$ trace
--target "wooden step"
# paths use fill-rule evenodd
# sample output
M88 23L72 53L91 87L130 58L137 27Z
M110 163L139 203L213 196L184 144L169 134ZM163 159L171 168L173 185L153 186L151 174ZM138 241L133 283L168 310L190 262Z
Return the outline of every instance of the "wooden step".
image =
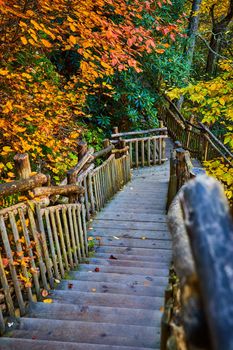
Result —
M158 346L160 342L160 329L155 327L144 327L132 325L124 326L126 325L103 323L95 323L76 321L53 320L53 321L46 319L21 318L19 330L13 331L12 336L19 338L68 342L74 342L85 343L88 338L88 343L93 344L118 345L124 346L152 348Z
M154 214L153 215L149 214L144 214L138 215L134 213L130 213L123 211L117 212L113 211L109 211L105 208L101 213L97 214L96 218L99 220L113 220L128 221L147 222L161 222L166 223L167 221L167 217L166 215L162 215Z
M126 260L126 256L124 260L120 260L116 257L112 256L107 256L107 258L100 258L95 257L86 259L85 263L86 262L89 264L105 265L110 266L115 266L132 267L143 268L168 269L169 267L169 263L167 262L144 261L140 261Z
M135 263L140 262L149 262L154 263L152 262L161 263L165 263L169 265L170 265L171 259L171 253L169 253L166 250L166 254L161 254L164 252L158 254L158 250L156 250L156 254L152 255L153 256L147 255L137 255L129 254L125 253L125 254L116 253L116 255L113 255L119 260L117 261L125 260L135 262ZM98 247L98 251L95 253L95 257L98 258L104 259L108 259L110 258L112 254L110 253L101 253Z
M65 303L77 305L87 306L91 305L100 306L110 306L114 307L135 308L144 309L159 310L163 305L163 297L156 297L142 296L123 294L104 293L90 292L81 292L69 290L55 290L50 293L51 298L57 303Z
M89 229L88 235L90 236L105 237L110 237L116 236L120 238L129 238L148 239L150 239L171 240L170 232L166 231L162 231L156 230L152 231L146 230L137 230L135 229L133 230L125 228L126 229L119 229L116 227L112 228L103 228L105 229L98 228L94 228L90 230Z
M138 285L136 282L122 283L92 281L70 280L63 280L58 286L57 290L68 290L72 289L72 291L87 292L107 293L120 294L140 295L143 296L164 297L165 286L151 286L149 280L142 285Z
M76 279L82 281L94 281L114 283L134 283L140 285L144 285L149 281L151 286L166 286L168 282L168 278L166 277L157 276L135 275L120 274L114 273L109 273L97 272L93 273L85 272L81 272L71 271L69 274L69 278L72 279Z
M1 346L1 350L59 350L135 350L135 347L121 346L107 345L99 344L77 343L66 342L56 341L39 340L33 339L7 338L1 338L0 344ZM159 347L155 348L151 348L137 347L138 350L152 350L159 349Z
M100 229L107 228L113 228L122 229L139 230L143 231L148 230L157 231L155 230L162 231L168 231L168 228L166 223L160 223L152 222L154 223L146 222L126 221L113 220L109 221L101 220L95 220L94 222L90 224L90 227L95 228L102 228Z
M143 257L148 256L153 257L157 256L162 263L163 259L166 260L172 256L172 251L168 249L156 249L156 251L153 249L142 248L126 247L109 246L105 245L106 246L100 245L102 246L96 246L95 249L97 253L101 253L118 254L125 254L128 256L133 255L137 255Z
M143 239L124 238L120 238L116 236L113 236L109 237L99 237L101 238L98 243L101 246L112 246L119 247L142 248L146 248L152 250L155 255L155 250L153 249L158 249L171 250L171 241L167 240L155 240L147 239L143 240ZM142 234L143 236L143 231Z
M150 310L138 309L127 308L111 307L96 306L90 305L86 306L62 303L54 303L48 304L39 302L37 303L31 303L29 309L29 316L36 318L41 318L78 321L99 323L112 323L117 324L149 326L154 325L155 327L159 327L161 322L162 312L155 310Z
M132 275L141 275L160 276L167 277L169 273L168 269L157 268L133 267L125 266L101 265L101 266L97 264L81 264L79 267L79 271L84 271L96 273L96 269L98 269L98 274L101 270L102 273L114 273Z

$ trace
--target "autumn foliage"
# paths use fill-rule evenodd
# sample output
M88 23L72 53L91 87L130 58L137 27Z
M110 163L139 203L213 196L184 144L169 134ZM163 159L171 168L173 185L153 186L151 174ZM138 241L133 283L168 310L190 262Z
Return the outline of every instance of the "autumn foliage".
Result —
M0 81L1 114L0 127L0 168L3 178L14 178L12 159L15 152L30 152L35 170L51 171L57 182L67 169L78 161L75 153L77 136L86 131L80 126L79 121L83 114L87 96L96 93L100 88L102 94L110 95L114 93L113 87L107 82L106 78L111 76L117 71L126 71L130 68L141 73L140 57L143 52L162 54L168 45L164 40L165 35L173 41L178 30L177 25L164 25L159 17L154 19L154 27L148 28L143 26L143 16L152 15L164 5L168 6L171 1L156 2L152 1L100 0L93 1L83 0L68 2L64 0L46 1L47 0L33 1L2 0L0 11L1 24ZM59 69L59 61L66 56L66 70ZM74 62L70 62L71 53L75 58Z

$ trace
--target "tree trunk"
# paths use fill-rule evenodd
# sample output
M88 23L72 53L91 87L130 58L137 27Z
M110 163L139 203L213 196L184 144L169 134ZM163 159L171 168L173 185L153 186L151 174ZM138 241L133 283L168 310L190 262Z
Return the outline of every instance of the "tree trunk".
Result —
M188 42L185 51L185 53L187 57L189 68L191 69L193 58L195 48L197 31L198 31L200 15L197 13L199 13L202 0L193 0L192 4L192 8L189 20L188 33Z
M211 76L215 75L217 66L217 62L219 53L220 53L222 40L227 30L227 28L233 16L233 0L231 0L229 6L228 12L226 16L219 22L216 22L216 20L214 17L214 7L213 5L211 9L212 25L212 33L209 45L209 49L206 68L206 73Z
M187 43L185 48L184 55L187 61L188 67L188 74L186 79L188 83L189 74L190 76L190 71L192 66L195 47L196 41L196 35L198 30L200 17L198 13L199 13L202 0L193 0L192 5L192 7L189 19L188 32L188 36ZM181 110L184 99L184 96L182 94L176 104L178 109Z

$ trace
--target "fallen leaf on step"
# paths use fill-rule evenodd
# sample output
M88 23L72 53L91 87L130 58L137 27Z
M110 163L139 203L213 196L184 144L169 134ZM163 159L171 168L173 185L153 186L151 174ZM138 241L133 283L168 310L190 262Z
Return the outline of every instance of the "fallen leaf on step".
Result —
M61 283L61 281L57 279L53 280L56 281L54 282L58 284Z
M147 287L151 285L152 284L148 281L144 281L143 285L144 283L144 287L145 285Z
M92 288L92 292L96 292L96 288Z
M41 294L43 297L47 297L49 293L48 292L47 290L43 289L41 293Z
M112 255L111 255L110 255L109 259L116 260L118 259L114 256Z
M160 312L164 312L164 307L162 305L160 308Z
M113 236L114 239L119 240L120 238L116 236Z
M72 283L68 283L68 289L72 289L73 288L73 284Z
M142 240L146 240L147 238L144 236L141 237Z
M46 299L42 301L45 303L50 303L48 304L53 303L53 300L51 299Z
M93 237L88 237L88 241L92 241L93 239Z
M100 271L99 267L96 267L95 270L95 272L99 272Z

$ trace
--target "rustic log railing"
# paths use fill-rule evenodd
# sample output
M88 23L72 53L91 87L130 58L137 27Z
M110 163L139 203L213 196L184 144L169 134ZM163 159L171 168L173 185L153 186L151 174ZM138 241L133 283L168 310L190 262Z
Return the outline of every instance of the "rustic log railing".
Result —
M186 120L177 108L176 106L168 97L164 96L167 102L168 102L168 106L165 106L163 112L161 116L164 122L168 129L169 135L175 140L179 140L182 144L184 148L190 152L192 156L193 156L201 161L206 161L211 160L218 157L222 157L229 164L233 165L233 155L227 147L219 140L215 136L205 125L200 122L194 125L194 117L191 117L190 121Z
M233 288L232 281L233 261L232 257L233 251L233 224L228 204L222 187L217 181L205 175L200 175L204 170L193 167L190 158L189 152L182 149L178 142L176 150L172 153L171 162L171 171L168 200L170 207L168 213L168 221L173 243L173 260L175 275L172 273L170 277L170 284L167 290L165 308L162 321L161 349L177 349L179 344L184 349L203 349L226 350L233 349L233 336L232 332L233 322Z
M19 180L13 182L0 185L0 196L6 196L20 192L33 199L0 210L0 241L1 245L0 254L0 333L4 332L6 319L24 315L28 302L43 299L65 275L71 269L75 268L88 254L87 222L95 212L101 209L110 198L130 180L130 157L127 147L116 149L107 139L104 143L104 149L94 153L93 149L88 150L84 143L85 153L81 148L79 156L79 163L67 173L67 178L58 186L50 186L49 177L43 174L30 175L31 169L28 155L16 155L15 162ZM102 164L97 167L94 162L102 156Z
M154 165L158 164L162 164L166 159L165 148L165 142L167 137L167 128L163 127L163 125L161 122L161 128L145 130L119 133L117 128L114 129L114 132L111 136L114 143L117 140L122 140L127 147L128 145L130 155L131 167L141 167ZM134 136L134 138L131 137Z

